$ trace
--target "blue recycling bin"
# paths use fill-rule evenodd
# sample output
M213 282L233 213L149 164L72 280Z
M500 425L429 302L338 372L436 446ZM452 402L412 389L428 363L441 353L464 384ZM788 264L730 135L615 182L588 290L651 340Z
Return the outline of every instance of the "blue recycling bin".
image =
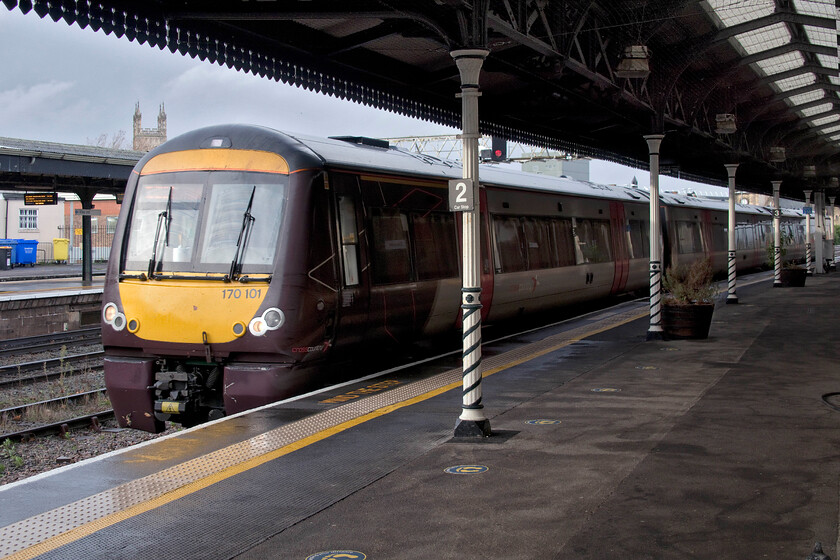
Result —
M38 242L35 240L17 239L17 264L21 266L28 265L32 267L35 265L37 256L37 248Z
M0 239L0 246L7 247L10 249L10 265L13 269L17 264L17 257L18 239Z

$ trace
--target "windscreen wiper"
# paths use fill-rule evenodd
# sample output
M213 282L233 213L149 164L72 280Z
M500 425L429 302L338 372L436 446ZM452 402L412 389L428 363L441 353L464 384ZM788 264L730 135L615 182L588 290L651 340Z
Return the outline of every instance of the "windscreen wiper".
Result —
M156 228L153 251L152 257L149 262L148 273L148 278L153 279L155 275L157 264L157 255L161 226L164 225L164 247L169 246L169 235L171 219L172 185L170 186L166 209L158 214L158 220Z
M241 273L242 266L242 262L255 218L252 216L251 212L256 186L254 185L249 201L243 216L243 221L237 242L235 255L232 261L230 271L228 277L230 281L236 280Z

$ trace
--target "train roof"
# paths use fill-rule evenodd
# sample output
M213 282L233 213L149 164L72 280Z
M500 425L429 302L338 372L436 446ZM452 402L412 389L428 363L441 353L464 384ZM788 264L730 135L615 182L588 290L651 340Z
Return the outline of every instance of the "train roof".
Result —
M301 135L291 135L322 157L328 165L424 176L439 178L462 178L462 163L449 161L392 147L386 147L383 141L371 140L359 137L319 138ZM513 188L518 188L596 198L611 198L616 200L633 201L645 204L649 203L649 191L623 186L605 185L563 177L538 174L507 168L494 163L483 163L478 166L481 184ZM664 204L676 207L680 206L728 212L728 202L680 195L664 194L659 197ZM748 214L772 216L772 209L753 205L736 204L736 212ZM782 215L803 217L802 212L782 208Z
M256 125L217 125L190 132L168 141L151 152L138 164L138 168L157 153L204 147L210 137L226 137L229 146L235 149L260 149L284 155L292 168L304 168L319 160L325 166L409 176L418 176L437 179L458 179L462 177L462 164L389 146L385 141L360 137L336 137L326 138L294 133L286 133ZM578 196L649 204L649 191L623 186L607 185L516 170L493 163L483 163L478 166L481 184L517 189L525 189ZM685 196L664 194L659 197L665 205L728 211L728 202ZM772 210L764 207L736 204L737 212L772 216ZM783 216L804 216L801 212L783 208Z

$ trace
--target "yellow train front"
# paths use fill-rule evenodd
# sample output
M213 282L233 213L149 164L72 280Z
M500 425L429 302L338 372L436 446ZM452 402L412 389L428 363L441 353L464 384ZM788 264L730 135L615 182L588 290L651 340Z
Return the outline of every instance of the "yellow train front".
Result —
M265 404L299 391L307 380L301 366L324 355L329 345L330 310L334 309L335 290L308 274L307 262L332 254L328 233L311 236L313 219L328 188L320 158L286 135L257 127L229 126L204 128L179 137L150 152L136 166L126 190L108 268L103 297L103 338L106 387L120 425L158 433L167 418L190 425Z

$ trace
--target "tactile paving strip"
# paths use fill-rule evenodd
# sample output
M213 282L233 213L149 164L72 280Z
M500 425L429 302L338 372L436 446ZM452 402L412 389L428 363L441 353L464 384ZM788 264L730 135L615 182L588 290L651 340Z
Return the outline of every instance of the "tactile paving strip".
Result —
M277 428L266 433L55 509L29 518L0 529L0 557L17 559L32 558L168 502L191 493L373 418L444 392L461 385L461 368L456 368L429 378L366 397ZM648 312L646 305L643 312L635 308L541 340L484 360L483 364L484 374L489 375L525 362L568 345L582 339L645 316Z

